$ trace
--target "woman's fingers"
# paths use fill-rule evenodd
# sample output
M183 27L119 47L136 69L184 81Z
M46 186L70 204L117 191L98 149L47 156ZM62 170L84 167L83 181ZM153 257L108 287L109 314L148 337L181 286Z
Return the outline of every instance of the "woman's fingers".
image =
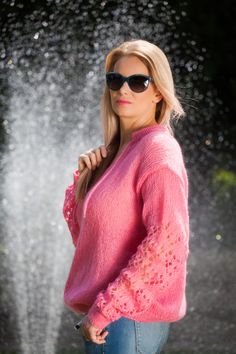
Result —
M106 336L107 336L109 332L107 331L106 331L101 334L101 338L104 340Z
M101 152L103 157L106 157L107 155L107 150L105 146L103 144L101 147L100 145Z
M80 171L83 171L84 168L87 167L90 169L91 169L91 164L89 156L85 154L81 154L79 157L78 162L78 167Z
M102 160L103 157L104 159L107 155L107 151L105 146L103 145L98 148L94 150L90 150L88 151L84 154L82 154L79 156L78 165L79 170L81 171L86 167L93 170L99 166Z
M104 331L103 331L98 335L96 335L96 339L101 342L104 343L106 343L105 337L107 336L109 332L106 330Z
M88 340L93 342L97 344L107 343L106 342L105 338L108 334L108 331L102 332L102 334L98 335L95 334L95 332L87 329L83 330L82 331L82 335L84 336L85 340Z
M85 340L89 340L97 344L107 343L106 342L105 337L107 336L109 332L108 331L104 329L102 330L97 328L92 325L89 319L85 316L82 321L81 326L81 330L83 337L84 335Z

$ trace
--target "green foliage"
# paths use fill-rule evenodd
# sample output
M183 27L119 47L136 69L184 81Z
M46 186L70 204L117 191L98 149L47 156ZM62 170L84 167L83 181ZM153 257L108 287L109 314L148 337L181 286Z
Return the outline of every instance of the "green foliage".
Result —
M220 169L213 171L212 185L218 197L229 199L227 198L235 198L236 196L236 174L233 172L222 169Z

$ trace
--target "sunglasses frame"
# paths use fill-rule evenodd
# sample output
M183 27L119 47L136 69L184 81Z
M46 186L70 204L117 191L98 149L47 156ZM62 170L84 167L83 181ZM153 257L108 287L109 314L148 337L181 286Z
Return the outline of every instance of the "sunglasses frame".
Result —
M147 75L141 74L134 74L130 76L126 77L120 74L121 73L113 72L107 72L106 75L106 81L108 88L112 90L113 91L117 91L123 86L124 82L127 82L129 86L129 87L133 92L140 93L145 91L149 86L150 82L154 82L154 79L151 77ZM132 77L142 77L148 80L148 84L145 88L144 90L140 91L134 91L130 86L130 79L134 78ZM122 84L117 90L111 89L108 85L108 78L110 74L116 75L120 76L122 80Z

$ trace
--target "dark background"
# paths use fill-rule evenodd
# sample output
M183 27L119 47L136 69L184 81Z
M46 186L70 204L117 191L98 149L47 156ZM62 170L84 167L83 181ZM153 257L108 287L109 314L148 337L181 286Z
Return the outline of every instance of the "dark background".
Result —
M197 87L203 92L207 90L207 86L211 85L211 89L216 91L218 98L222 101L220 109L212 119L213 123L212 128L218 131L218 127L223 125L228 132L228 138L231 142L235 142L236 130L236 122L235 118L236 108L236 83L235 79L236 75L234 50L235 46L236 26L235 18L236 14L236 8L235 1L231 0L226 0L223 2L215 2L208 0L201 0L197 1L170 1L171 6L178 13L182 11L186 12L187 16L181 17L181 21L176 20L175 26L179 34L178 41L179 46L186 55L188 55L188 47L186 42L186 38L190 37L196 41L198 47L204 48L204 55L205 59L202 74L202 78L206 77L210 78L206 81L198 77ZM53 13L56 6L55 2L41 1L32 1L14 1L14 6L10 6L11 1L1 1L1 8L0 18L2 30L4 28L1 38L0 49L6 48L6 55L1 60L5 63L11 56L14 45L14 41L20 34L20 28L18 35L12 31L15 22L22 23L22 29L24 24L24 16L31 13L37 9L42 13L41 19L47 19L49 15ZM102 10L98 7L101 1L93 1L89 5L87 1L81 1L80 10L87 9L87 6L96 10L96 15L103 17L103 13L108 8L108 12L120 5L116 1L107 1ZM7 107L7 101L0 100L2 113ZM135 15L137 19L142 18L143 14L137 11ZM70 1L61 1L59 2L63 6L70 3ZM90 12L87 21L93 21L93 16ZM135 9L140 2L131 1ZM31 56L38 55L36 47ZM2 87L6 89L6 82L2 81ZM159 1L157 7L162 5L163 1ZM71 10L70 16L77 16ZM0 141L4 142L3 132ZM0 118L3 119L3 112Z

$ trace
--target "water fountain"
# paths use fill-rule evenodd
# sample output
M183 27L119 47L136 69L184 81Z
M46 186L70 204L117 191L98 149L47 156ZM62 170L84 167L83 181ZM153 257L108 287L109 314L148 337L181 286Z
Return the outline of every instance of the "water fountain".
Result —
M209 131L208 143L197 149L204 135L201 123L211 128L210 118L221 103L217 102L199 113L198 104L204 98L194 85L197 79L201 78L201 71L204 61L204 48L199 48L188 35L177 31L178 22L187 14L183 11L178 13L165 1L141 1L138 5L131 1L119 6L113 2L108 6L107 2L61 1L45 1L36 6L33 1L28 6L11 1L10 6L3 0L3 13L8 14L2 33L4 46L0 47L1 51L2 87L1 94L4 99L3 112L4 140L1 149L2 172L0 193L2 202L1 217L2 229L0 238L1 288L2 337L0 349L16 349L16 353L31 354L47 354L62 353L61 348L65 347L76 352L81 344L77 333L72 332L76 317L65 309L63 302L63 288L73 253L73 248L70 235L62 216L62 206L65 187L72 182L72 172L77 166L77 158L80 153L102 143L99 116L99 100L104 79L103 66L105 55L111 48L124 40L135 38L147 39L161 46L168 55L173 66L178 92L184 95L184 101L188 116L185 121L180 123L182 131L176 130L186 153L186 164L193 178L191 191L196 192L204 179L200 172L207 168L209 161L215 161L214 151L210 151L207 144L212 142ZM171 342L183 348L191 347L194 340L191 330L195 332L196 348L203 348L205 344L197 339L198 328L178 324L177 334ZM194 313L201 298L200 293L190 289L191 300L190 315ZM204 233L207 226L206 207L197 215L202 217L202 229L197 232ZM179 43L180 36L184 36L189 48L184 57ZM198 243L199 239L194 232L197 228L197 218L192 218L192 241ZM191 274L200 255L193 254L190 263ZM197 209L199 200L194 192L191 201L193 211ZM202 165L194 163L207 151L207 159L202 159ZM214 243L214 256L219 250L219 245ZM203 240L203 247L209 245L209 241ZM209 97L203 102L212 102L213 98Z

